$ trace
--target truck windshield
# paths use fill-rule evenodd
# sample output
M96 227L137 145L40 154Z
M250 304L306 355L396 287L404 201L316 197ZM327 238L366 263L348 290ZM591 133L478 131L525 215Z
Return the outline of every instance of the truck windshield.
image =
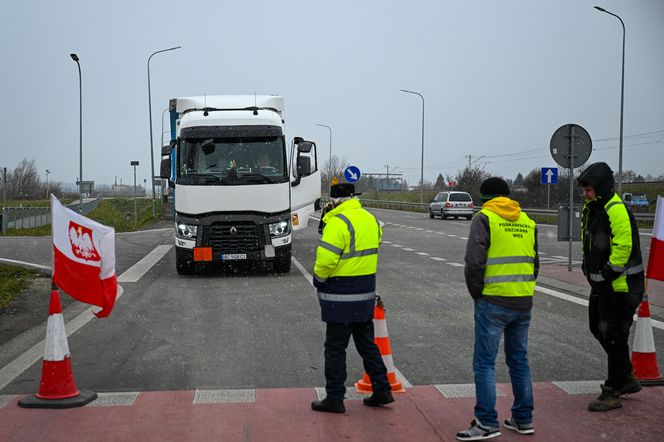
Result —
M235 185L281 183L288 180L286 165L285 145L282 137L272 137L213 138L203 139L182 139L178 150L179 166L178 180L181 184L220 185Z

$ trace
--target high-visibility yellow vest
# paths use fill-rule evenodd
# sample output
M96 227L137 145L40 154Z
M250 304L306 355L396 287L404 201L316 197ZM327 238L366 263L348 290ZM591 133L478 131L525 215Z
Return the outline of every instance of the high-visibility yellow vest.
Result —
M517 220L513 222L506 219L487 209L483 209L480 211L488 217L490 232L490 244L487 254L487 259L484 277L484 286L482 294L488 296L518 297L533 296L535 284L534 264L535 258L535 222L522 212Z

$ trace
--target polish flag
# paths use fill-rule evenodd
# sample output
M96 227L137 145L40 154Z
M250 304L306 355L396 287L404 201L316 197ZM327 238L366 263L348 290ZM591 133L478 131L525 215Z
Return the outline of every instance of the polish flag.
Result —
M107 317L113 308L117 293L118 286L115 271L115 232L113 228L100 224L63 206L56 197L52 195L52 226L54 250L53 282L66 293L79 301L101 307L102 310L94 314L100 318Z
M652 235L646 276L649 279L664 280L664 198L658 195L656 210L654 225Z

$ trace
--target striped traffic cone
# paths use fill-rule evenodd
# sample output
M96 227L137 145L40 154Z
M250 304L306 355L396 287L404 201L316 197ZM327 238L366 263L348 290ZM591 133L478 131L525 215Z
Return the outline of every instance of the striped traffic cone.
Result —
M67 341L67 337L58 290L55 286L51 293L45 345L45 351L42 368L42 375L39 389L36 395L23 398L19 401L18 405L25 408L69 408L83 406L97 398L97 394L89 391L79 391L74 380L70 355Z
M378 347L384 363L387 369L387 376L392 392L397 393L406 392L402 384L396 377L396 369L393 361L391 347L388 335L385 317L385 312L382 301L378 296L376 305L374 309L374 342ZM365 372L362 379L354 384L358 393L370 394L373 392L371 380L368 374Z
M638 311L633 349L631 357L634 375L643 386L664 385L664 381L658 367L651 321L649 305L646 295L640 305Z

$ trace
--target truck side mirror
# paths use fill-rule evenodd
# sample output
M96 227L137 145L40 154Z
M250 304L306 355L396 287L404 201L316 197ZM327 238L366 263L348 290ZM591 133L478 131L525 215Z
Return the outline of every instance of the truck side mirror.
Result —
M303 141L298 144L298 153L310 153L313 147L313 143L308 141Z
M298 156L297 159L297 173L298 177L303 177L311 175L311 162L309 157L302 157Z
M171 175L171 161L170 156L167 158L165 158L161 160L160 171L160 177L166 179L170 179Z

